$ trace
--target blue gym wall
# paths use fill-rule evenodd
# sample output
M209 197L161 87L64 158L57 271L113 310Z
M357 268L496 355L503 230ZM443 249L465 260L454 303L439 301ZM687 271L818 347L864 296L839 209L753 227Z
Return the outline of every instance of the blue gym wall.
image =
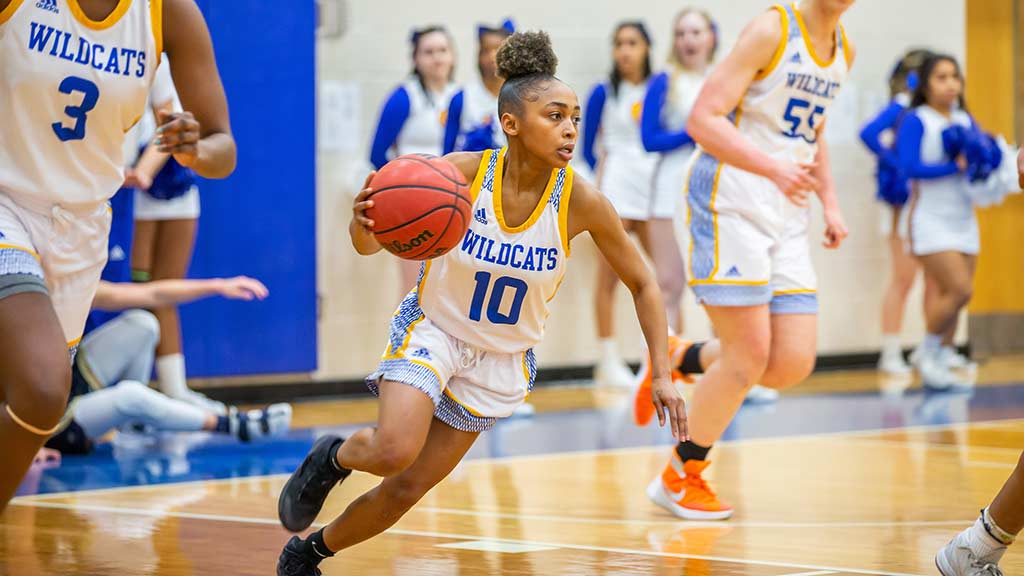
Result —
M220 72L227 93L233 130L238 146L238 170L226 180L201 182L202 211L190 276L196 278L245 274L261 279L270 289L270 298L258 303L228 301L218 298L182 307L184 346L190 377L307 372L317 368L317 315L315 206L316 191L315 90L316 83L315 36L316 13L314 0L197 0L210 28Z

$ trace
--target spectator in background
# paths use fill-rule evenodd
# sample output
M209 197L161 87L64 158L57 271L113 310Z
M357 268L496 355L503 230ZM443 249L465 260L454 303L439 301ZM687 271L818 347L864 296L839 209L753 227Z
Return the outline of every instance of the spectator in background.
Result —
M232 435L245 442L264 437L281 435L289 429L292 408L287 404L275 404L264 409L241 412L232 407L223 414L163 395L146 386L152 367L154 350L161 333L155 316L142 308L153 308L218 295L232 299L263 300L269 293L258 280L244 277L227 279L195 280L162 280L142 284L101 282L93 302L93 308L123 312L83 338L72 369L72 387L68 410L57 433L47 441L46 446L66 454L83 454L91 452L95 441L111 431L130 424L140 424L150 431L206 431Z
M865 125L860 134L862 141L877 157L877 198L889 208L890 217L883 219L883 233L887 236L891 260L891 274L882 305L882 340L878 370L891 374L909 374L911 367L904 361L900 336L906 301L918 272L918 263L909 252L898 226L900 215L909 197L909 182L899 167L895 143L895 134L900 120L910 105L912 94L919 82L919 68L931 52L923 49L913 49L904 54L890 75L890 102L870 121ZM926 307L934 292L934 285L926 283L925 299Z
M497 113L497 99L504 80L497 74L496 55L498 48L515 30L514 22L507 18L500 26L493 28L482 25L478 26L478 67L480 78L476 81L468 84L453 97L449 106L444 137L444 154L454 151L478 151L502 147L506 142Z
M455 90L452 80L454 72L454 56L452 39L444 27L435 25L413 30L411 40L413 69L409 77L393 90L384 103L371 148L370 160L376 169L380 169L392 158L405 154L420 153L441 156L444 135L445 111ZM415 284L421 267L421 262L400 260L402 295Z
M947 142L947 134L957 131L980 134L979 128L967 110L964 101L964 81L958 64L953 57L933 53L925 59L920 69L920 80L914 91L910 109L903 116L897 129L896 148L899 168L913 184L909 210L901 214L901 225L907 232L911 252L922 265L926 278L936 284L936 294L925 312L927 333L921 345L918 367L925 385L938 390L969 384L952 372L952 349L943 343L955 326L960 311L970 301L977 256L980 248L979 231L969 190L967 148L953 149Z
M646 83L651 74L650 35L641 21L619 23L613 35L613 65L610 77L593 88L584 109L583 132L583 156L596 176L597 187L611 200L627 232L635 232L650 257L654 258L648 224L651 217L652 181L657 155L644 150L640 134L640 113L646 89ZM598 262L594 302L600 357L593 376L598 384L626 387L632 385L634 376L622 359L614 340L614 293L620 282L614 271L602 257Z
M156 73L150 92L150 101L146 112L138 124L138 140L144 147L134 168L126 172L126 184L136 188L134 195L134 237L124 245L131 245L131 278L138 282L168 279L180 279L186 276L194 245L200 208L199 193L192 170L181 165L170 155L159 151L153 143L158 119L182 110L170 72L168 59L163 57ZM188 388L179 317L176 306L170 305L152 309L160 325L160 342L156 351L156 370L160 390L168 396L223 415L226 411L226 406ZM111 242L111 250L121 245ZM120 256L111 251L110 257ZM122 214L114 214L119 220Z
M673 22L673 44L669 55L667 70L652 77L648 84L641 115L641 137L645 150L660 154L654 176L654 188L648 208L647 236L649 243L648 250L651 255L668 312L669 328L679 336L683 331L682 301L686 280L684 261L675 235L673 218L684 194L687 164L694 150L694 141L685 130L690 111L710 70L718 44L717 29L709 14L694 8L685 8L677 14Z

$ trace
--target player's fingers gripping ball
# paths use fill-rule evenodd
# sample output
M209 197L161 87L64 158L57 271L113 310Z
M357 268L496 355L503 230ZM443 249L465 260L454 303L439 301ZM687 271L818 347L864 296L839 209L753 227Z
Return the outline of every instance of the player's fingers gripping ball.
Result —
M373 200L373 206L366 210L365 216L374 222L373 231L378 242L391 253L408 260L424 260L441 256L460 243L469 225L472 209L469 186L461 172L445 159L427 155L411 154L397 157L380 169L369 183L370 193L366 200Z

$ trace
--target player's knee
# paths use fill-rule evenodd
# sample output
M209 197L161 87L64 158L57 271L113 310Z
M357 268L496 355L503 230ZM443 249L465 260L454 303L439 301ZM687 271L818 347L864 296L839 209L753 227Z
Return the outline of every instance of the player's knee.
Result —
M138 309L133 309L126 312L122 315L126 322L130 323L139 334L139 337L149 343L154 347L159 343L160 335L160 325L155 315L146 310Z
M679 301L682 297L686 286L685 277L675 274L658 274L658 280L659 288L663 294L663 298L667 301Z
M403 513L411 508L422 499L422 498L432 487L421 480L412 478L398 477L387 483L386 484L386 492L387 500L393 507L396 512Z
M780 390L786 389L795 386L807 378L813 371L817 359L813 353L795 355L788 355L784 358L771 358L760 382L762 386Z
M376 459L375 473L381 476L388 477L396 475L408 468L417 457L417 450L410 442L399 439L384 438L379 441L375 447Z
M26 365L20 375L13 379L15 388L6 392L7 400L11 410L24 422L34 427L45 430L52 428L58 424L66 411L71 381L70 361L66 355L54 354L52 358L44 360L36 359Z
M953 289L953 295L957 303L958 307L964 307L969 303L973 295L973 289L969 282L955 286Z
M741 392L748 389L761 380L769 362L770 346L767 340L762 346L757 340L753 340L750 345L745 347L738 353L729 355L728 359L723 358L721 365L730 383Z
M136 417L143 417L147 415L151 412L153 405L150 398L151 394L157 394L146 386L136 381L127 380L119 382L116 386L117 394L114 400L116 408L121 414Z

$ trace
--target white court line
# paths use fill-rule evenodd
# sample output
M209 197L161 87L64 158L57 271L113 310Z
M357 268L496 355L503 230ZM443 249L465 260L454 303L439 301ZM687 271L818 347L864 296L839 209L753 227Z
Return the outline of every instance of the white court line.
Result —
M803 572L799 573L782 575L783 576L823 576L837 573L833 571L816 571L814 572Z
M740 446L802 441L836 438L851 438L896 432L912 432L946 430L966 430L972 427L1008 426L1014 424L1024 424L1024 419L997 419L992 420L961 423L899 427L878 428L861 430L789 435L721 441L715 446ZM468 459L459 464L465 466L499 464L522 461L545 460L590 457L597 455L621 455L649 451L660 452L668 450L669 445L648 445L607 450L596 450L574 451L485 458ZM240 477L134 486L125 486L77 491L69 491L19 497L11 501L39 501L81 495L114 494L124 491L159 489L174 486L181 487L199 483L209 484L239 482L279 477L286 478L290 474L273 474L269 475ZM898 441L892 441L900 444L907 445Z
M807 522L721 521L658 520L542 515L444 508L425 506L416 506L410 512L517 520L538 521L554 523L616 525L665 526L690 529L730 527L751 528L796 528L800 529L811 528L821 529L830 528L873 528L896 527L931 527L960 526L972 523L977 519L940 521L864 522Z
M127 491L139 491L143 492L171 488L185 488L196 485L212 485L237 483L240 487L253 481L270 480L276 478L287 479L291 473L279 473L279 474L244 476L214 479L202 479L177 482L111 487L85 490L58 492L36 495L30 495L22 496L12 499L10 503L41 501L63 498L85 496L114 494Z
M967 466L982 467L996 468L1009 469L1015 469L1018 463L982 461L976 461L972 460L967 462Z
M915 441L908 442L896 440L851 437L840 440L852 443L897 448L906 448L954 452L959 453L972 450L983 451L989 451L998 454L1005 454L1019 457L1022 449L993 446L988 446L973 444L967 444L963 445L957 444L934 443Z
M482 537L478 535L398 529L392 528L384 533L397 535L460 540L472 540L533 546L540 546L629 555L701 560L745 565L800 569L831 573L840 572L873 576L924 576L914 574L825 566L702 555L675 553L658 551L583 545L579 544L515 539ZM11 502L12 505L86 512L90 511L140 516L152 516L162 518L176 518L277 526L279 521L262 518L242 517L223 515L174 512L107 506L86 505L36 501L32 502ZM321 523L313 526L320 527Z

